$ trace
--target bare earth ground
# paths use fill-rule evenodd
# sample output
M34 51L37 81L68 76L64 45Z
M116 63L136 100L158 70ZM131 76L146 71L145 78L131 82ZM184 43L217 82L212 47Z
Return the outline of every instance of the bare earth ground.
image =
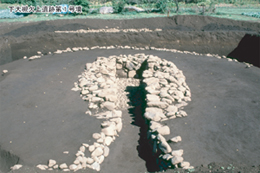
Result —
M100 122L96 119L85 114L88 104L80 99L79 92L70 91L78 76L83 71L85 63L94 61L97 56L103 56L140 53L152 54L173 62L184 74L192 94L192 100L184 109L189 117L171 120L166 122L171 129L171 136L181 135L183 142L176 144L176 149L184 148L184 158L196 167L195 172L260 172L260 137L260 112L259 108L260 98L260 72L258 67L247 68L241 63L230 62L226 60L207 57L149 50L145 51L129 50L97 50L83 51L58 55L47 55L38 60L29 61L21 59L24 55L35 55L38 50L45 53L59 49L66 49L67 47L105 45L131 45L163 47L194 51L202 53L215 53L226 55L233 51L245 34L257 34L260 29L259 24L201 17L189 18L179 18L161 19L163 20L144 19L120 21L85 20L30 23L7 24L1 27L1 62L0 71L7 69L8 73L0 77L0 148L1 152L0 163L0 172L8 172L10 167L17 163L25 165L21 170L14 172L44 172L33 167L38 164L46 164L49 159L54 159L61 163L65 162L69 164L75 159L74 155L82 143L93 143L92 134L100 131ZM140 129L128 109L123 112L124 127L119 137L111 146L110 154L101 166L101 172L144 172L151 171L152 167L146 155L146 146L142 143L139 135ZM80 34L69 35L52 33L56 30L73 30L90 28L92 29L105 28L105 26L112 28L118 26L122 28L147 28L151 29L162 28L163 32L154 33ZM78 172L93 172L92 169ZM167 170L167 172L173 172L181 170ZM62 153L69 150L68 155Z

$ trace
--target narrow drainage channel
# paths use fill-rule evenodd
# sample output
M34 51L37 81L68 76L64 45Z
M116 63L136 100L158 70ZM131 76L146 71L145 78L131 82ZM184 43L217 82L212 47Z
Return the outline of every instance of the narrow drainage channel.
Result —
M145 161L146 165L147 171L151 172L160 171L160 168L158 164L157 159L159 155L153 153L151 145L149 140L147 137L147 133L149 129L149 127L143 115L144 115L146 106L146 95L145 86L141 81L140 86L136 87L132 87L130 86L126 87L126 91L129 92L128 97L130 101L129 105L130 107L128 110L132 118L132 125L136 126L140 128L139 135L140 137L138 143L137 149L139 157Z

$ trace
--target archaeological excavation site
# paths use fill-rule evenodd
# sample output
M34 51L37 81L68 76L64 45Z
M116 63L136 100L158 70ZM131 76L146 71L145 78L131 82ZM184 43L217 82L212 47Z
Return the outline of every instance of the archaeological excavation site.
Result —
M68 172L91 173L97 172L108 173L183 172L246 172L257 173L260 169L260 108L260 23L193 15L181 15L170 17L115 20L92 19L58 20L53 21L0 23L0 173L41 173Z

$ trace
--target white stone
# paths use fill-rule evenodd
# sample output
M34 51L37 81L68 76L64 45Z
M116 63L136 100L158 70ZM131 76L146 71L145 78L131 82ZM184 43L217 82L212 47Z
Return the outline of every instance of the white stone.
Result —
M147 106L152 107L156 107L164 109L168 107L168 104L164 102L158 101L151 101L153 102L149 102L148 101Z
M128 74L128 78L132 78L136 75L136 71L132 70L133 71L129 71Z
M182 161L184 162L181 162L180 166L183 168L187 168L190 167L190 163L186 161Z
M113 136L116 135L115 128L116 127L110 126L109 127L103 128L102 131L105 135L109 136Z
M102 103L101 107L107 108L109 110L114 110L116 106L115 103L110 102L106 101L107 102Z
M182 156L184 151L181 149L179 150L174 150L171 152L172 156Z
M95 139L97 139L101 138L101 134L97 133L95 133L91 136Z
M81 144L87 148L89 147L89 144L83 143Z
M35 167L39 168L41 170L45 170L49 168L47 167L49 166L40 164Z
M178 108L176 107L177 106L172 105L168 106L169 107L165 110L168 112L173 112L174 113L178 111Z
M168 143L164 140L159 143L159 148L162 152L166 154L171 152L172 150Z
M153 76L153 72L149 70L145 70L142 75L144 78L152 77Z
M154 130L163 126L163 125L159 123L154 121L150 121L150 129Z
M156 95L148 94L146 96L147 102L158 101L160 101L160 97Z
M164 135L169 135L170 133L170 128L168 126L164 126L162 127L158 127L160 128L156 129L159 134Z
M122 111L118 110L113 110L112 113L113 113L113 117L122 117Z
M105 157L103 156L105 155L100 155L102 156L98 157L98 162L99 164L103 163Z
M77 166L78 165L73 164L69 166L69 169L72 171L76 170Z
M170 139L170 141L177 143L178 142L182 141L182 140L181 136L177 136L175 137Z
M18 164L15 165L10 168L12 170L18 170L19 169L24 165Z
M172 158L171 161L172 165L175 165L181 163L183 161L183 157L179 156L176 156Z
M95 162L91 165L92 169L93 169L97 171L100 171L100 164L96 162Z
M94 159L90 158L87 158L86 161L86 163L91 164L94 162Z
M95 146L94 145L90 145L92 146L89 146L89 151L92 152L95 150Z
M104 148L104 157L107 157L109 154L110 149L106 146Z
M3 74L9 73L8 72L8 70L3 70Z
M49 167L53 167L56 163L56 161L52 159L50 159L48 163L48 165Z
M59 167L60 169L64 169L68 168L67 164L65 163L61 164Z
M96 85L92 85L94 86L89 87L89 91L94 91L98 89L98 86Z
M103 152L102 148L99 147L97 148L92 152L91 157L97 157L102 155L103 153Z
M116 128L117 132L121 132L123 126L122 122L119 122L116 126Z
M113 139L109 136L107 136L104 141L104 145L108 146L112 143Z
M79 150L84 153L85 151L85 146L81 146Z

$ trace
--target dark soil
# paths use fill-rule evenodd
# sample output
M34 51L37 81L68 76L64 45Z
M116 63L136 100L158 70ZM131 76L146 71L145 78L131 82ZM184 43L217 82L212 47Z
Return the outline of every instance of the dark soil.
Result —
M133 19L125 20L80 19L48 21L29 23L0 23L0 64L4 64L15 60L20 59L24 56L30 56L35 55L38 50L44 53L53 52L59 49L65 49L68 47L88 46L90 47L98 45L100 46L121 45L137 46L142 47L147 46L171 48L180 50L193 51L200 53L209 53L223 55L227 56L231 52L237 47L240 41L246 34L255 35L259 35L260 27L260 23L242 21L238 21L202 16L173 16L175 17L163 18ZM128 29L129 28L148 28L153 30L157 28L162 29L162 32L143 33L95 33L81 34L77 33L73 34L54 33L54 31L74 30L83 29L102 29L107 27L110 28ZM242 59L250 62L250 59L259 59L259 53L253 57L247 57ZM258 60L255 66L260 66ZM259 44L254 46L259 48Z
M220 55L228 55L229 53L249 50L255 52L257 48L252 48L257 42L260 27L259 23L245 22L199 16L178 16L176 17L166 18L123 20L98 20L94 19L80 20L66 20L32 23L0 23L0 58L1 62L0 71L7 69L8 73L0 76L0 150L1 154L0 163L0 172L8 173L10 166L17 163L25 165L15 173L52 172L50 171L40 171L34 167L38 164L47 164L48 159L56 159L59 164L64 162L69 164L75 159L74 155L82 143L93 143L92 133L100 131L100 122L94 118L84 114L88 104L80 99L79 92L70 91L79 74L84 70L84 63L93 62L97 56L143 53L156 55L173 62L184 74L192 94L192 101L183 109L190 115L185 118L176 119L165 122L171 129L171 134L168 138L179 135L183 138L181 143L170 145L174 149L184 149L184 159L195 166L194 170L169 169L165 172L227 172L260 173L260 151L259 147L260 139L260 109L260 91L259 86L260 72L258 67L246 68L244 64L203 56L197 56L175 53L154 51L118 50L97 50L83 51L58 55L47 55L38 60L29 61L21 59L24 55L28 56L35 55L38 50L44 53L70 47L85 46L120 45L165 47L202 53L216 53ZM144 153L150 149L145 149L146 141L142 140L144 126L140 115L136 113L140 109L138 100L130 97L133 108L123 113L123 120L124 126L119 138L112 144L110 154L101 166L101 172L144 172L156 170L153 162ZM100 29L106 27L113 28L147 28L151 29L162 28L163 32L145 33L120 33L110 34L106 33L86 34L55 34L54 30ZM129 93L133 95L138 94L138 88L128 88ZM255 56L251 62L257 62L254 52L247 60ZM242 46L252 43L249 39L253 40L254 45L248 47ZM90 169L78 172L95 172ZM68 155L63 154L63 151L69 151Z

